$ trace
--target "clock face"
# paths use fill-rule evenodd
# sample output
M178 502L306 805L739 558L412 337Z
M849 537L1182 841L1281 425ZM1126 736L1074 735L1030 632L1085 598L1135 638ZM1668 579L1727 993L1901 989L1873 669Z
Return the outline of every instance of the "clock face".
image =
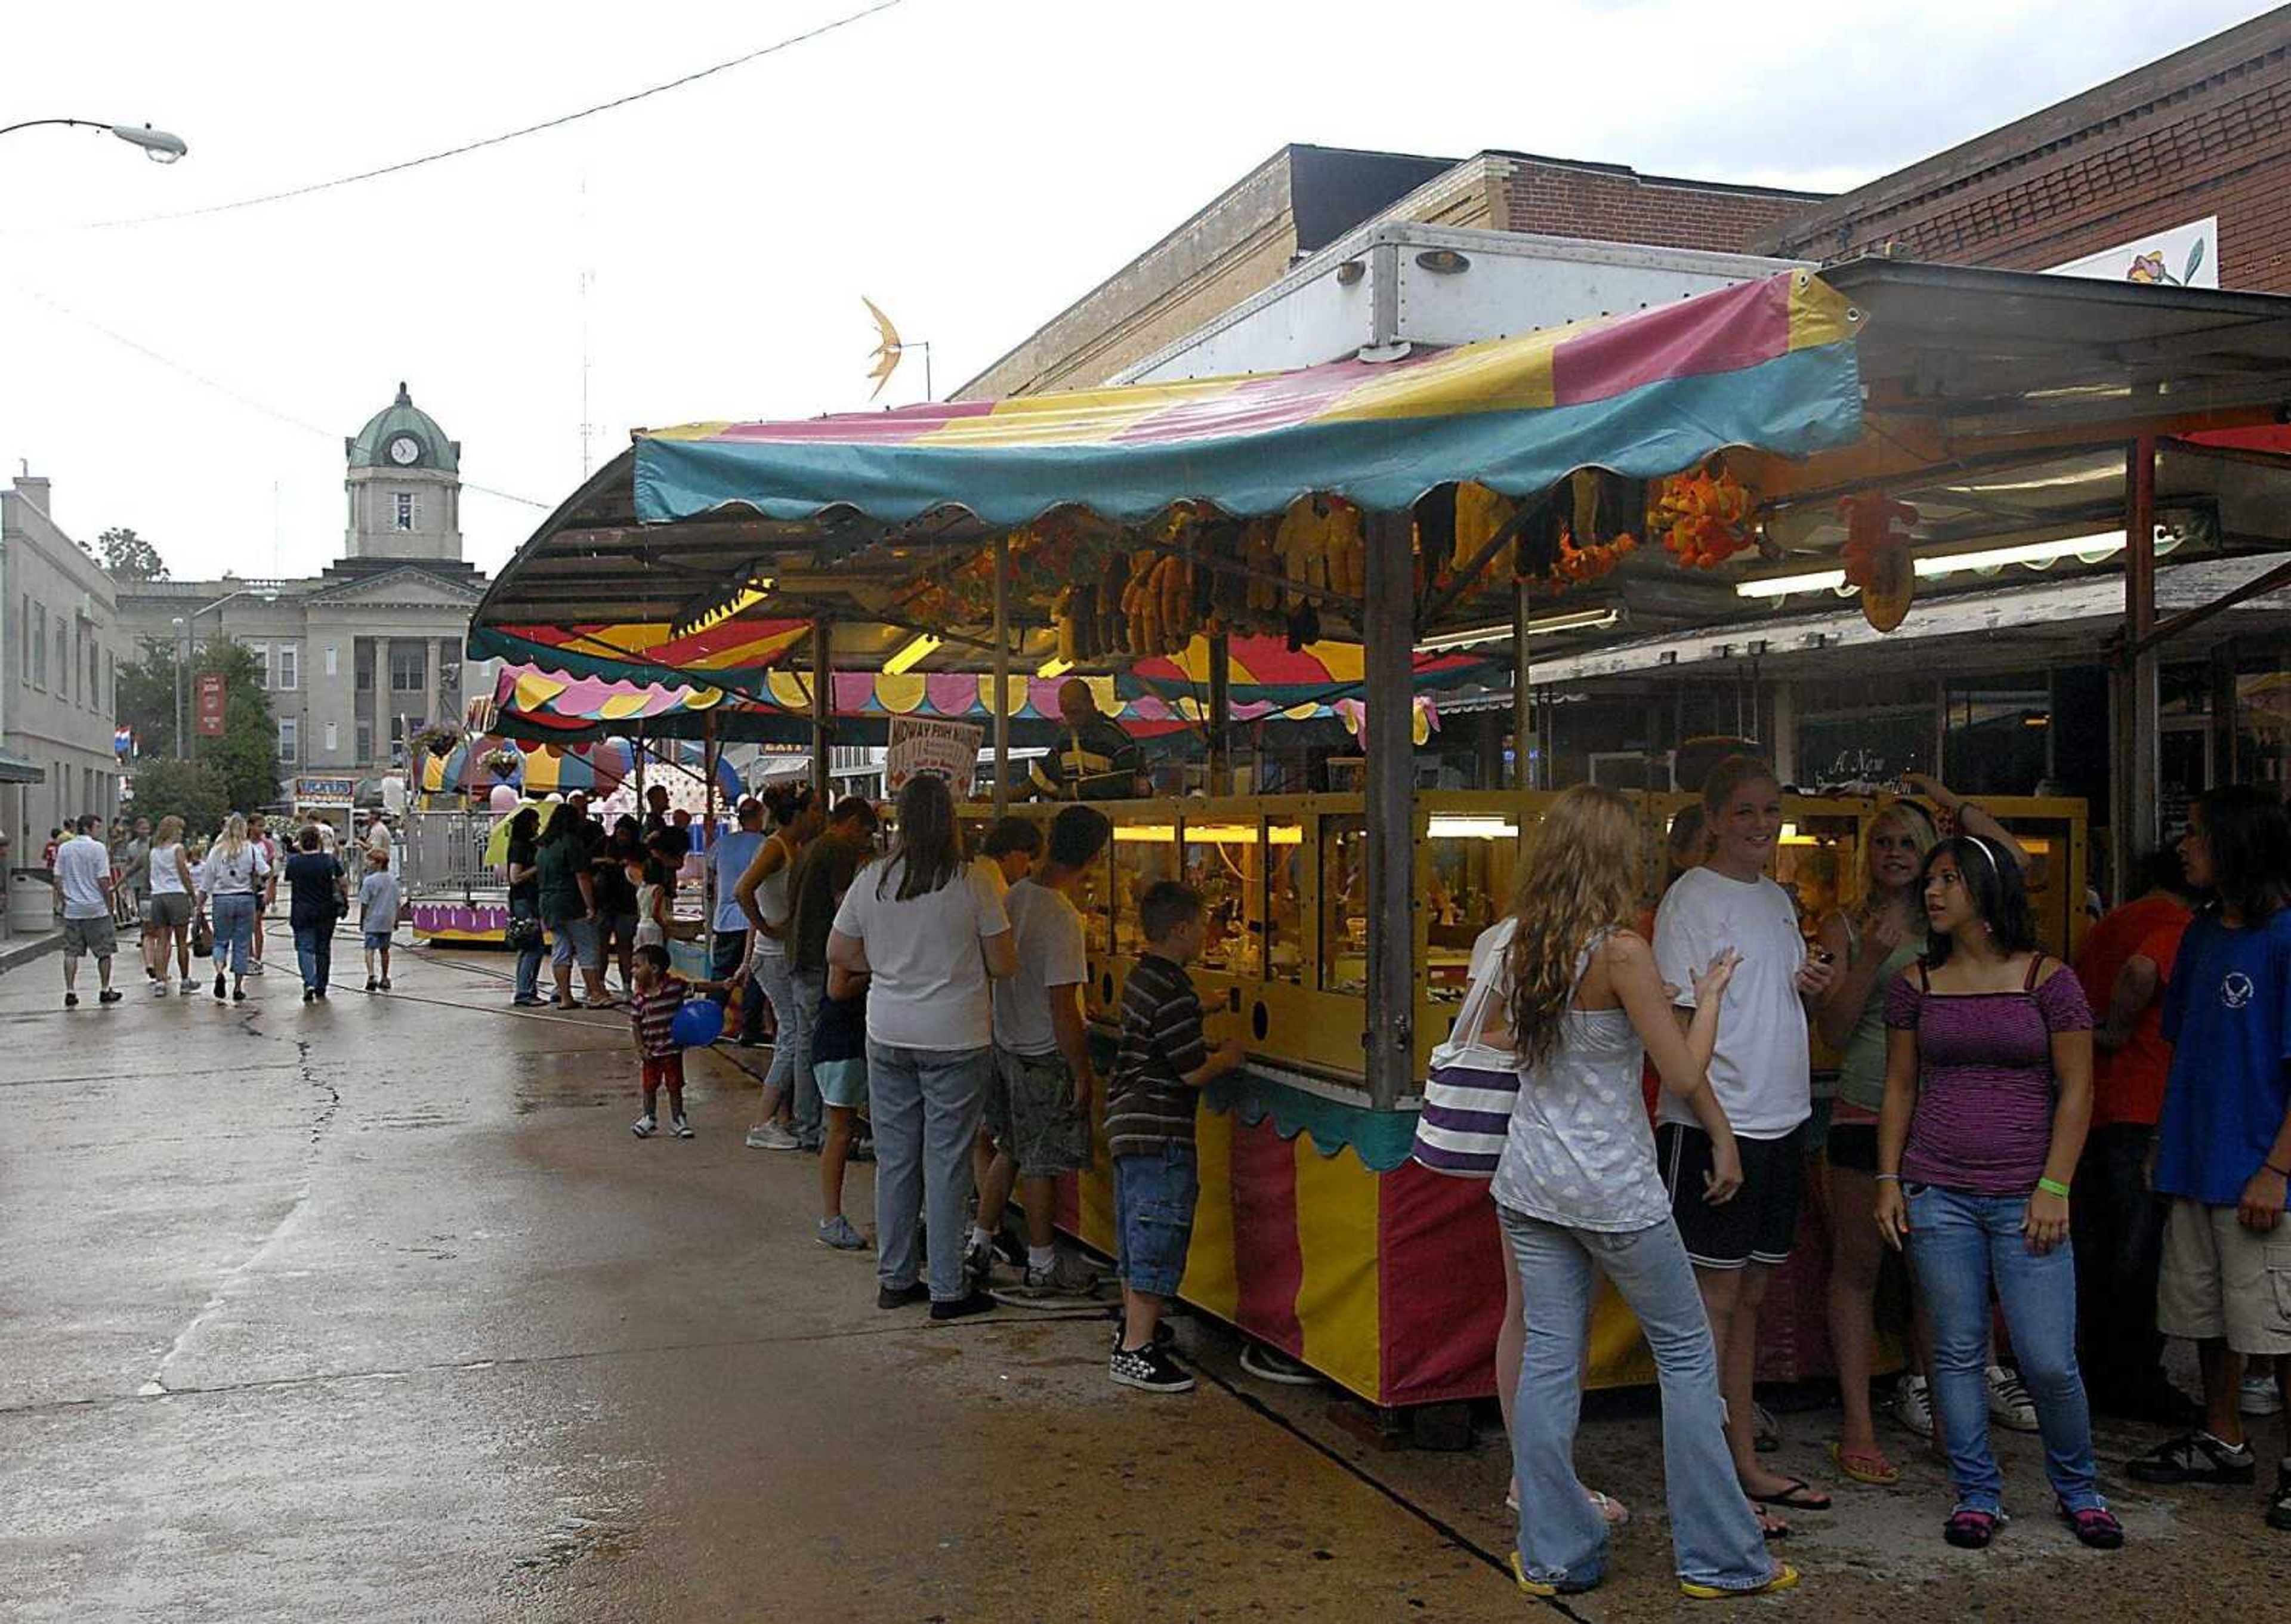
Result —
M388 447L389 455L395 463L401 465L411 465L420 454L419 442L412 437L402 435L392 439Z

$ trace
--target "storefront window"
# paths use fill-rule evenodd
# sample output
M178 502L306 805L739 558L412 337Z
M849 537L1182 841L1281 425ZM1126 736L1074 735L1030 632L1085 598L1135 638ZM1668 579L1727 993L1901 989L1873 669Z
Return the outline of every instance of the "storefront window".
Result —
M1322 990L1357 996L1365 992L1368 931L1368 843L1364 818L1356 815L1322 818L1321 850L1322 955Z

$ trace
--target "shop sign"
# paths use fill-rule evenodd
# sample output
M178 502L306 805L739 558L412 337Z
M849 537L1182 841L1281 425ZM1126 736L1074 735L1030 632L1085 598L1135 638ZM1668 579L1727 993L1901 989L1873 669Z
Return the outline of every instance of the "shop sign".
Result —
M2048 269L2049 273L2143 284L2217 289L2220 285L2217 216L2210 216L2179 227L2150 234L2134 241Z
M895 798L911 778L920 774L945 778L955 800L966 800L972 792L984 729L974 724L894 716L889 722L885 784L886 793Z
M350 808L353 805L358 780L352 776L299 776L294 780L294 802L298 808Z

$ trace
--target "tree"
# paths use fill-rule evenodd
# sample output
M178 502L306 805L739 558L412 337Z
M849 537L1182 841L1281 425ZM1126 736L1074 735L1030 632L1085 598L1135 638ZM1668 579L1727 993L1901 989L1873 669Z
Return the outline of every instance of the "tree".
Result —
M99 535L103 567L119 582L162 582L169 577L169 568L151 543L139 536L132 527L108 528Z
M157 822L170 813L182 817L187 835L202 840L216 833L233 803L206 761L177 760L163 757L143 759L135 765L133 779L134 813Z
M180 651L161 639L147 638L141 642L141 658L117 666L115 677L117 713L116 724L131 728L141 758L174 756L176 736L177 662ZM191 703L191 688L186 674L182 695L187 719Z
M205 640L191 667L193 675L221 674L226 685L225 732L220 739L197 736L194 720L196 681L186 680L187 726L192 727L191 753L214 771L233 810L244 812L266 808L280 800L277 725L263 682L262 665L250 647L227 637Z

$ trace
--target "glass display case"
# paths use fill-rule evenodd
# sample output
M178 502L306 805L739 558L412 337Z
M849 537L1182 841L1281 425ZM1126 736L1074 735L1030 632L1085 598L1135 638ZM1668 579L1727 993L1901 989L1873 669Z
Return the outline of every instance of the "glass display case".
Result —
M1861 855L1862 818L1854 813L1803 815L1786 818L1778 842L1774 867L1775 880L1790 894L1797 912L1801 933L1812 938L1829 914L1858 903L1866 884L1866 870Z
M1347 995L1360 995L1366 987L1368 929L1368 841L1365 818L1358 815L1340 815L1320 818L1321 990Z
M1187 817L1183 824L1184 880L1203 896L1206 937L1197 965L1208 972L1256 979L1263 977L1266 858L1265 830L1257 820Z
M1115 822L1112 838L1113 914L1113 953L1120 958L1136 958L1146 951L1139 920L1139 901L1146 890L1157 882L1182 877L1176 821L1166 816L1137 823Z
M1427 949L1426 980L1427 995L1437 1002L1460 999L1465 989L1473 945L1507 910L1524 828L1530 827L1515 811L1435 812L1426 823L1427 868L1422 896Z
M1304 824L1297 818L1275 817L1266 820L1266 844L1265 924L1267 979L1300 986L1305 984L1305 968L1313 957L1305 900L1309 870Z

